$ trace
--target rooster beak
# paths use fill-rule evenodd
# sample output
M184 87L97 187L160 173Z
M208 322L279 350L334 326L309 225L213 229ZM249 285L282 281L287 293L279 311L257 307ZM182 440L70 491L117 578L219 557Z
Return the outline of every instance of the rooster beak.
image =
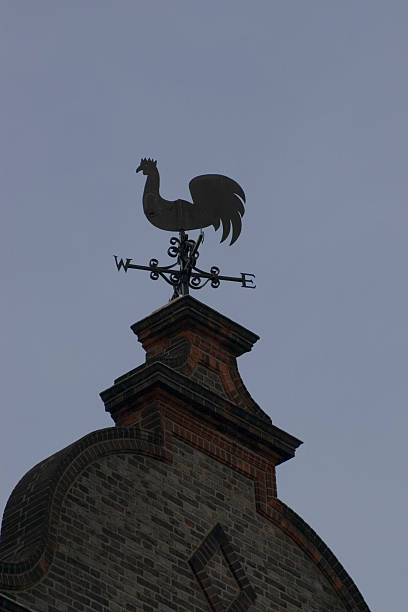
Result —
M137 173L142 170L142 168L140 164L139 166L136 170L136 174Z

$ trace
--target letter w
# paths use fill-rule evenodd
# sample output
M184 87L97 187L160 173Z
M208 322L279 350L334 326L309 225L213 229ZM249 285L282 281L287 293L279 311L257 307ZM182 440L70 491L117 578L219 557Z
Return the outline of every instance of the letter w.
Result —
M126 259L125 263L124 260L121 258L118 262L118 259L116 255L114 255L115 260L118 272L123 266L124 271L127 272L128 268L129 265L132 260L131 258L126 258Z

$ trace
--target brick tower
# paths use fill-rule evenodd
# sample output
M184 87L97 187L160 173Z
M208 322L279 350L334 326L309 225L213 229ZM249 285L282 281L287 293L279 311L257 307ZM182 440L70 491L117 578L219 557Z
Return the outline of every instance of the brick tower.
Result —
M272 612L368 612L367 606L351 578L321 539L300 517L276 497L275 466L293 457L300 441L273 425L270 419L254 401L241 381L236 362L237 357L251 349L258 336L187 295L174 300L131 327L146 351L146 363L120 377L100 395L116 426L92 432L29 470L14 490L5 510L0 551L0 610L20 612L210 612Z

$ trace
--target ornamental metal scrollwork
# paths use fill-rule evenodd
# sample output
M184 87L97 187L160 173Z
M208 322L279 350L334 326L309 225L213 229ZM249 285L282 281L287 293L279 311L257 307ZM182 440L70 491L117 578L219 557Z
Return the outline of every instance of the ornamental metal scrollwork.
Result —
M204 239L204 234L201 230L197 241L191 240L184 231L180 231L179 238L171 236L170 241L171 246L167 249L167 254L174 259L177 258L177 262L167 266L160 266L157 258L150 259L148 266L133 264L131 257L124 260L114 256L118 272L122 269L126 272L130 269L136 269L149 271L151 280L163 279L174 288L172 299L189 294L189 289L198 290L210 283L212 288L219 288L221 281L239 282L244 288L256 288L253 279L255 275L247 273L241 273L239 277L221 275L218 266L211 266L209 273L195 266L200 255L198 250Z

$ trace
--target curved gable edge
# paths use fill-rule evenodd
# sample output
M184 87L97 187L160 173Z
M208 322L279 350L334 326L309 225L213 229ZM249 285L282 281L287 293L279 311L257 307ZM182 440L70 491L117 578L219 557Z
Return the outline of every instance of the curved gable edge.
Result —
M56 547L59 516L64 497L76 478L92 462L106 455L121 453L131 453L149 456L162 461L171 462L171 455L164 447L162 434L145 432L136 427L113 427L94 431L33 467L19 482L9 498L3 517L0 545L0 590L11 591L21 591L32 587L46 575L51 564ZM258 512L277 526L297 543L325 576L343 602L349 612L370 612L356 585L336 557L312 528L288 506L276 498L269 498L267 504L257 504Z
M169 456L163 447L161 435L143 432L136 428L125 428L113 427L95 431L91 433L36 465L19 482L9 498L4 514L1 533L0 548L0 589L20 591L29 588L42 579L47 572L52 561L57 542L57 533L61 506L66 493L80 473L92 462L104 456L117 453L133 453L151 456L163 461L170 461Z
M262 514L296 542L299 547L306 553L325 576L350 612L370 612L364 599L354 582L335 555L313 529L293 510L279 499L275 498L269 501L267 512L260 510Z

